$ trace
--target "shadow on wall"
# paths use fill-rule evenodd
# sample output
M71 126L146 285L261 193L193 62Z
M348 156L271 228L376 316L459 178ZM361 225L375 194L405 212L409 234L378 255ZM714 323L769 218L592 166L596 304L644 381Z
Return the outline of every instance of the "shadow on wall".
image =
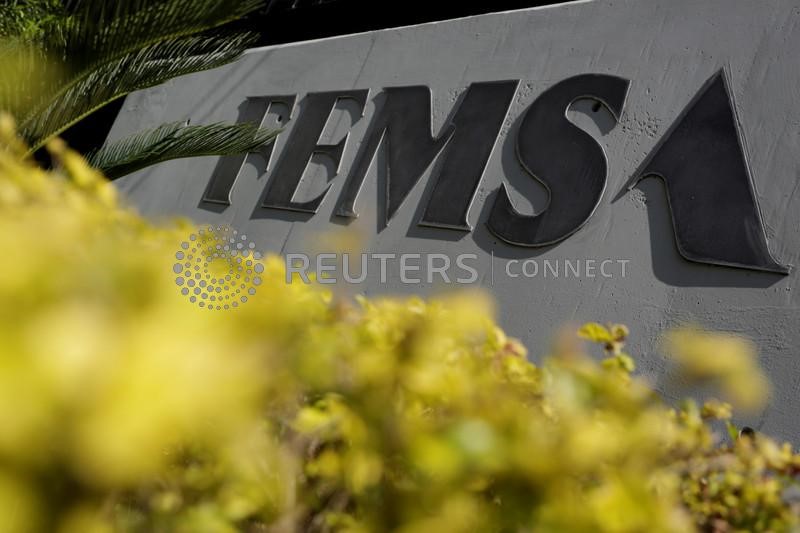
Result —
M774 273L754 271L736 268L703 264L686 260L680 254L677 248L671 216L663 182L657 178L650 177L642 180L636 187L644 193L649 226L654 274L661 282L678 287L740 287L767 288L786 278L786 276Z

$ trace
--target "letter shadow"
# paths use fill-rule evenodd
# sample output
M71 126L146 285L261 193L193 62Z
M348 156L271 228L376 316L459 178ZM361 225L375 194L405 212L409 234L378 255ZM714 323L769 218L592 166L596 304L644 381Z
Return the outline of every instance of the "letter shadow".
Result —
M666 188L661 179L651 176L640 181L635 187L644 193L650 238L653 269L653 273L657 279L669 285L679 287L721 287L768 288L783 280L788 279L786 275L740 268L700 263L688 260L681 255L678 249L671 215L666 197ZM616 203L626 193L627 187L611 202Z

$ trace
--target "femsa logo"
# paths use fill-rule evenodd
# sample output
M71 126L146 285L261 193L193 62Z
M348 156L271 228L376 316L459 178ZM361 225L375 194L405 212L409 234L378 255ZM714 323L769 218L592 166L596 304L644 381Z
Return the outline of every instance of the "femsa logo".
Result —
M731 96L722 70L707 81L650 154L632 184L647 176L657 176L665 182L678 249L687 260L785 274L790 270L774 260L770 254ZM433 188L418 224L457 231L471 231L467 216L520 81L514 80L471 84L438 137L431 134L431 89L421 86L387 88L347 176L335 214L342 217L357 217L356 202L371 163L383 142L386 150L386 223L394 216L427 168L438 159ZM523 215L515 209L504 184L497 193L487 226L499 238L513 246L538 247L556 244L584 226L595 211L606 187L608 167L604 150L592 137L567 119L566 110L578 99L591 98L607 108L617 123L625 106L630 80L603 74L585 74L563 80L542 93L525 112L516 137L516 155L525 172L545 186L550 196L546 209L535 215ZM260 202L263 207L316 214L330 187L311 201L297 202L293 199L312 156L319 154L328 155L339 169L348 136L335 145L320 144L320 138L338 101L352 99L363 114L369 90L308 93L285 149ZM224 159L216 168L202 201L230 206L230 194L247 155ZM262 123L273 104L295 107L296 95L249 97L239 120ZM268 162L274 147L265 145L259 153Z

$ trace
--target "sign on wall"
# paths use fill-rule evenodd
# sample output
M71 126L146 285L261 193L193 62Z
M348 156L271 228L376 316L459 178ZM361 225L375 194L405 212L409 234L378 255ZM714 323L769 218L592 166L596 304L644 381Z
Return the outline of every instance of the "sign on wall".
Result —
M301 279L313 271L353 292L427 294L455 284L483 286L498 298L503 326L537 350L560 323L592 320L626 322L634 332L633 352L640 354L640 366L668 396L674 385L667 380L655 339L665 327L686 322L748 335L762 347L762 359L778 389L772 407L749 425L787 437L800 433L793 411L800 406L797 387L800 365L793 351L800 343L795 265L800 247L797 191L800 174L800 71L794 55L800 44L800 1L595 0L255 50L231 66L182 78L129 97L111 135L116 137L169 121L248 121L283 129L275 145L242 156L173 161L123 179L120 186L147 215L179 214L244 231L262 250L285 254ZM345 256L319 237L344 231L361 234L365 253Z

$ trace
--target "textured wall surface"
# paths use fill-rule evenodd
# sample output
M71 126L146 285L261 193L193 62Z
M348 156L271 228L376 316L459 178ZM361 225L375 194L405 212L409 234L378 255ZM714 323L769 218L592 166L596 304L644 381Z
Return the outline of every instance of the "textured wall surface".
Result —
M800 115L800 0L594 0L256 50L228 67L177 79L157 88L130 95L111 134L114 138L167 121L191 119L193 124L235 120L247 96L297 94L301 106L304 93L355 88L372 90L363 118L353 123L349 112L333 113L326 136L334 141L351 132L340 173L316 216L259 208L259 199L271 175L257 158L250 159L235 186L230 207L203 205L201 198L219 158L202 158L168 162L120 180L120 187L145 214L154 217L182 214L201 222L227 223L245 233L264 250L285 253L319 250L319 235L349 227L363 234L369 252L475 253L483 284L500 302L500 321L510 333L523 339L537 358L559 324L592 320L624 322L634 331L630 349L638 358L640 370L670 399L684 393L656 344L662 329L687 322L746 335L760 345L760 357L776 388L770 408L737 421L782 437L800 439L800 299L797 268L787 276L690 263L678 254L663 185L658 179L646 179L627 194L624 187L665 132L706 81L719 69L726 69L772 255L782 264L797 265L800 252ZM375 110L375 97L384 86L428 85L434 94L433 128L438 133L464 89L472 82L520 78L521 82L469 216L473 233L417 227L431 183L425 174L389 225L381 229L376 220L383 209L378 184L383 175L373 164L357 203L361 216L349 225L333 215L347 172ZM511 247L488 233L485 223L497 188L505 181L513 191L517 209L530 214L547 206L545 190L522 171L513 149L521 114L538 95L557 81L582 73L608 73L632 80L623 116L615 128L603 114L577 103L569 115L605 147L609 168L608 185L598 209L585 227L556 246L533 249ZM626 278L511 279L500 273L508 259L630 259ZM364 285L346 290L377 294L430 294L444 289L441 285L402 285L396 271L384 285L373 274ZM321 164L306 175L300 195L316 196L329 177ZM289 121L269 168L273 169L294 123Z

